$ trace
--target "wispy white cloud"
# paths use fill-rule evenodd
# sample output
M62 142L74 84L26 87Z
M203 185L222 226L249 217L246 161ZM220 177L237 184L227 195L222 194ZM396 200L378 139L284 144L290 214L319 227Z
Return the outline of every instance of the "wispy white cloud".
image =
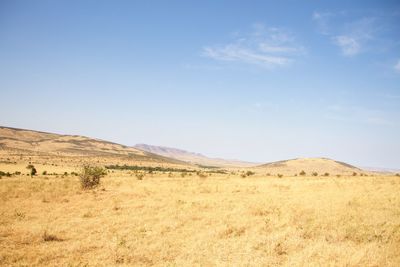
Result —
M328 35L330 34L330 30L329 21L333 14L329 12L319 12L315 11L312 16L313 21L317 24L318 30L321 34Z
M397 73L400 73L400 58L397 63L398 64L395 64L394 68Z
M202 52L203 55L214 60L230 62L239 62L257 65L269 68L282 67L290 64L294 61L296 56L304 53L304 49L296 44L293 36L283 29L270 27L268 28L261 24L254 24L251 32L247 34L237 34L236 38L231 42L223 45L205 46Z
M355 38L351 36L341 35L333 37L332 38L332 39L335 43L337 45L341 48L342 52L345 56L353 56L359 53L360 53L361 47L361 46L358 40Z
M326 13L318 12L314 12L312 16L313 21L316 23L317 28L320 33L327 36L331 39L332 43L339 47L344 56L354 56L368 50L371 42L375 39L375 35L377 31L376 20L378 19L372 16L348 20L348 13L343 11L339 13L324 12Z

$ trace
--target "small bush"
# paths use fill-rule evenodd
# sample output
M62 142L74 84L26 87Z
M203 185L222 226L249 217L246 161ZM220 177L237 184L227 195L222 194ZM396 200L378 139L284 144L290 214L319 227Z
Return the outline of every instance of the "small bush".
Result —
M329 176L329 173L325 172L327 173L324 173L324 176L327 176L325 177Z
M318 176L318 173L316 172L312 172L312 176Z
M207 174L199 171L198 170L197 175L201 178L206 178L207 176Z
M136 175L135 175L138 181L139 180L143 180L143 179L145 175L146 174L140 173L136 173Z
M246 174L246 176L250 176L255 174L255 172L251 171L247 171Z
M400 177L400 174L398 173L397 172L395 176Z
M47 242L54 241L63 241L62 239L57 237L57 236L50 234L47 233L47 231L45 231L42 236L43 241Z
M47 171L44 171L43 170L42 175L47 175Z
M303 176L307 174L306 173L303 169L299 174L299 175Z
M283 174L278 174L277 176L280 178L284 177L283 176Z
M357 176L357 174L358 173L354 172L353 171L352 176Z
M86 165L82 167L82 169L80 174L79 174L81 185L83 189L91 189L97 187L100 183L100 179L106 175L106 170L101 167Z

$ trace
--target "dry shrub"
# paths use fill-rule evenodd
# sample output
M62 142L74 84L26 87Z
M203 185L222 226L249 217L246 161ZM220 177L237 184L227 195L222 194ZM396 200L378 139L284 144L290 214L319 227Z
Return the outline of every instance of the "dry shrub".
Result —
M48 235L47 231L44 231L43 235L42 236L43 241L47 242L56 241L63 241L63 240L55 235L49 234Z
M140 173L136 173L136 175L135 175L138 181L139 180L143 180L143 179L145 175L146 174Z
M83 189L91 189L97 187L100 183L100 179L106 175L107 173L105 169L101 167L86 165L84 165L79 175L82 188Z

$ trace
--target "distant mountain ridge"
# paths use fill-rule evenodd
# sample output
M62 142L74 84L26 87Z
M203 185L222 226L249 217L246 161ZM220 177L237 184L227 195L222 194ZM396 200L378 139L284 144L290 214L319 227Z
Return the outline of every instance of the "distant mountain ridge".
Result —
M167 157L172 158L183 161L193 164L208 166L223 167L249 167L256 166L257 163L248 162L237 160L231 160L216 158L211 158L206 156L199 153L190 152L185 150L174 148L162 146L158 146L145 144L138 144L133 147L152 153Z

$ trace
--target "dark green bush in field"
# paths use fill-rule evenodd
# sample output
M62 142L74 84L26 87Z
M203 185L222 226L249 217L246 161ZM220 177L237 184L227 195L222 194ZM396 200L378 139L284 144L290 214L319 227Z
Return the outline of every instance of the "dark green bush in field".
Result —
M11 177L11 174L8 172L6 172L0 171L0 177L5 176L7 177Z
M35 165L29 164L26 168L30 170L30 175L31 177L35 175L36 175L37 171L35 167L33 166Z
M250 176L255 174L255 172L251 171L247 171L246 174L246 176Z
M101 167L86 165L84 166L83 166L81 171L79 175L82 188L85 189L91 189L97 187L100 183L100 179L106 175L107 173L105 169Z

